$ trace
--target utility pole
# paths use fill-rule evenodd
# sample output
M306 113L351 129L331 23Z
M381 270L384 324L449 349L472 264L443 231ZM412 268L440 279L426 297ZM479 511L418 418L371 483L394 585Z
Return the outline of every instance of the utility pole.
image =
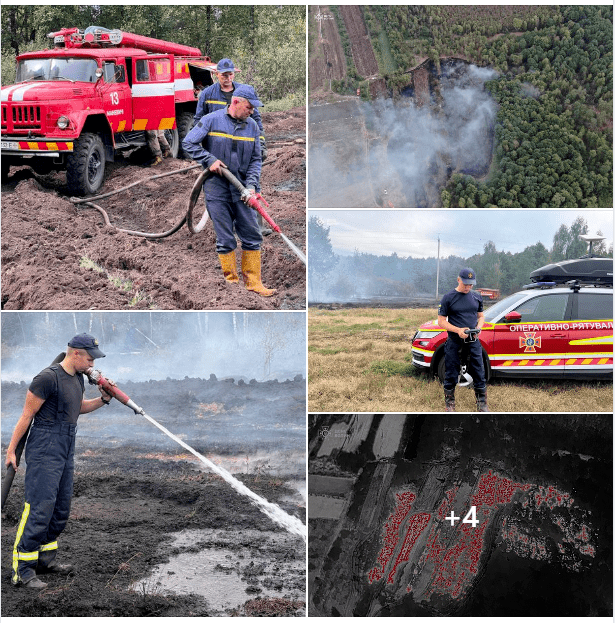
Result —
M440 262L440 237L438 233L438 243L437 262L437 266L436 287L436 303L439 299L439 284Z

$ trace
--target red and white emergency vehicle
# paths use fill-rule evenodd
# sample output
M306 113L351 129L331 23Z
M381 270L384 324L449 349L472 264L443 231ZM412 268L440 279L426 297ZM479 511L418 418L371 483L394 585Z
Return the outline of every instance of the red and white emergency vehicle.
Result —
M523 290L501 300L485 310L485 323L479 336L482 347L487 378L501 377L596 378L613 379L613 260L606 258L583 258L545 266L529 276L535 281ZM444 344L448 336L433 320L422 325L412 338L412 362L415 367L426 370L444 380Z
M117 152L145 144L144 130L164 130L176 157L179 153L181 141L191 127L198 97L197 87L210 85L215 65L196 48L120 31L91 26L84 31L73 28L50 34L56 46L52 49L25 53L17 57L17 83L1 89L1 146L3 183L8 178L10 166L30 165L35 171L42 173L65 169L71 193L82 195L95 193L103 183L106 162L113 161Z

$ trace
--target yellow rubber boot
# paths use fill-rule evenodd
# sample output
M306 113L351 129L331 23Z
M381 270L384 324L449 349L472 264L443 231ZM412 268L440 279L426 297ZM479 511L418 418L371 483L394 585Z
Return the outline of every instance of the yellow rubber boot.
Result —
M261 255L259 250L242 250L242 272L245 284L247 289L256 292L262 296L272 296L278 291L274 289L269 289L264 286L261 281Z
M234 250L230 252L225 254L220 254L218 255L225 279L232 283L238 283L239 279L236 262L236 255Z

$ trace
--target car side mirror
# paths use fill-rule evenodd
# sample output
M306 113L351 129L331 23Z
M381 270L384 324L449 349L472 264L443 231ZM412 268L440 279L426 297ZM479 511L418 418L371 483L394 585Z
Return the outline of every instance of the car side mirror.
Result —
M505 321L509 323L516 323L521 321L522 317L519 313L515 311L511 311L504 317Z
M102 68L97 68L95 71L95 75L97 83L102 77L103 75L103 70Z

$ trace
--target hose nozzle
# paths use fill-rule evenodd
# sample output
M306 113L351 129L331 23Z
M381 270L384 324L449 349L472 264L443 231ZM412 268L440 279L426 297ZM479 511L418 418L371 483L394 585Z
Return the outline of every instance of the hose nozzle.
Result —
M111 396L130 408L137 414L143 415L145 414L144 410L140 407L116 386L107 380L100 371L89 367L84 373L88 378L90 384L99 386L100 387Z
M277 233L282 233L279 227L265 210L270 206L260 193L252 193L245 188L241 196L242 200L246 201L249 206L257 211Z

